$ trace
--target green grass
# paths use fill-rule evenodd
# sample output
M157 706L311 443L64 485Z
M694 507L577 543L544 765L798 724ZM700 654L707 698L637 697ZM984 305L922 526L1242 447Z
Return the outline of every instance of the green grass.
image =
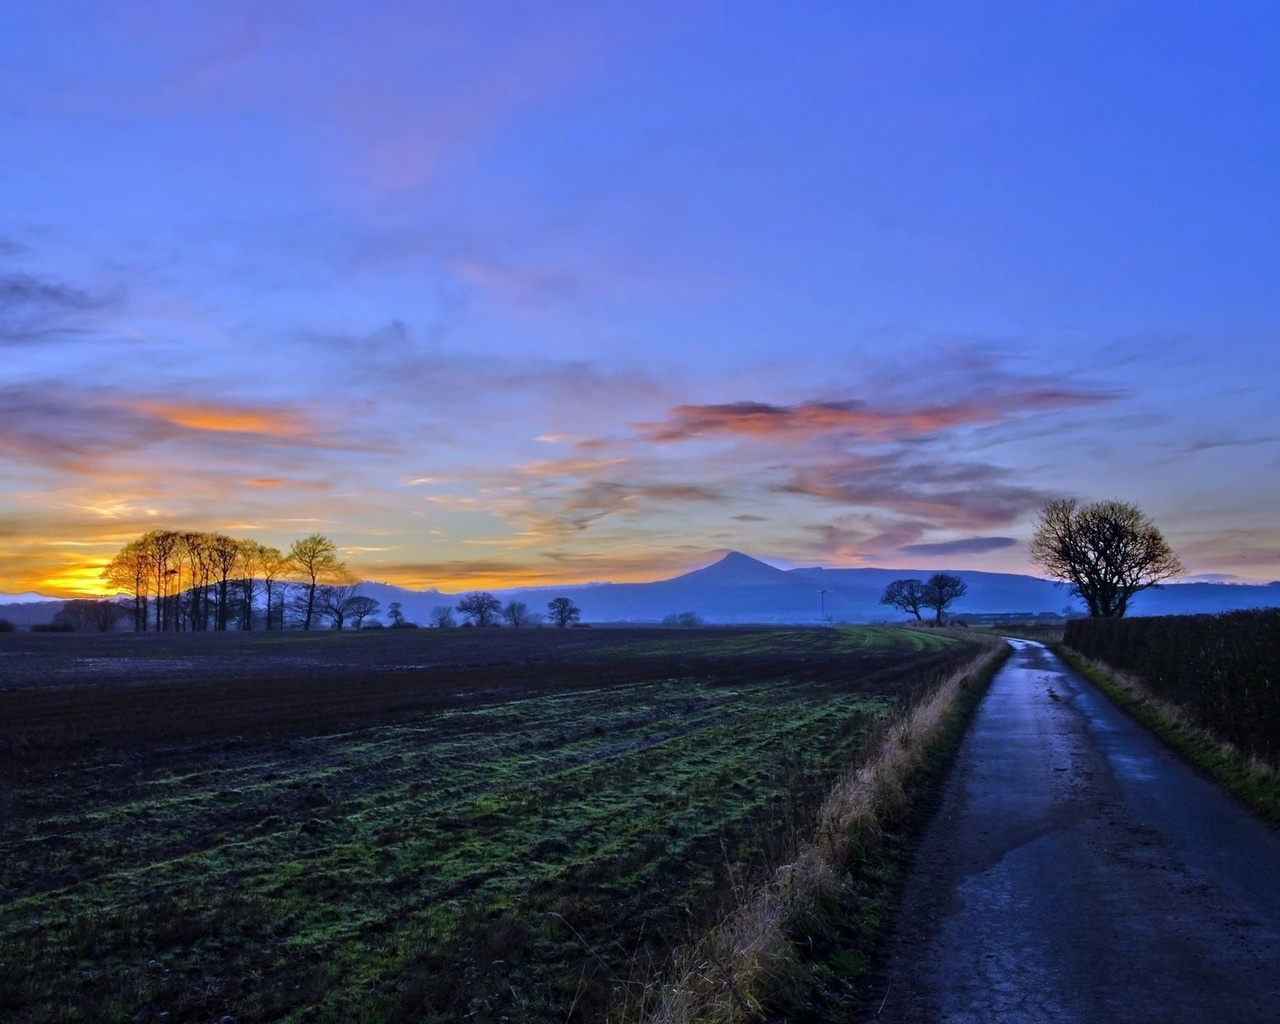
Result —
M528 660L398 676L374 722L341 729L304 716L286 728L297 691L266 682L227 692L211 683L199 709L215 723L183 741L187 705L149 708L137 722L121 711L118 739L92 743L103 692L84 690L86 720L74 722L75 695L67 690L5 697L48 714L50 725L3 734L6 773L0 835L0 1016L12 1021L328 1021L577 1020L597 1018L636 964L654 961L715 913L730 884L777 864L838 771L858 756L867 734L903 706L963 647L917 631L774 630L615 642L605 634L567 685L527 689ZM257 735L218 701L270 702L272 727ZM138 704L196 692L192 687L125 687L118 698ZM373 677L310 683L320 705L341 685L381 694ZM326 637L322 649L348 652L352 646ZM410 697L430 691L434 705L419 708Z

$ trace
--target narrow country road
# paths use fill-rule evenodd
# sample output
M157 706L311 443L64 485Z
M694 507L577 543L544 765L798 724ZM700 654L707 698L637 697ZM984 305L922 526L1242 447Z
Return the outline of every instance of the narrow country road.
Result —
M890 943L890 958L880 985L884 1004L872 1007L872 1020L898 1024L1001 1024L1053 1022L1200 1024L1280 1022L1280 833L1257 820L1111 706L1100 693L1039 644L1012 640L1016 650L979 708L923 838Z

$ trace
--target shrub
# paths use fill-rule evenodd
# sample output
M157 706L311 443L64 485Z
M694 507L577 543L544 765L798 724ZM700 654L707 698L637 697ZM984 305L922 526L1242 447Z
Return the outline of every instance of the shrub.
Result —
M56 622L35 624L31 628L31 632L39 632L62 633L74 632L76 628L73 623L65 621L54 621Z

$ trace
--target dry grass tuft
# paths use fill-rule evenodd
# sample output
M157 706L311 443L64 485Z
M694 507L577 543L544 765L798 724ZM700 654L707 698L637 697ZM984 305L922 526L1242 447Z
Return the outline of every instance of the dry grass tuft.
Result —
M793 856L756 889L738 891L736 904L719 923L690 945L677 950L666 970L638 994L633 991L612 1020L648 1024L740 1024L761 1019L767 1002L800 983L805 951L797 946L797 921L820 925L824 907L834 907L848 883L850 870L878 845L887 825L906 811L906 788L952 720L960 695L1005 656L1006 644L995 639L968 664L940 683L927 698L892 722L870 741L864 759L838 779L821 807L812 836L798 843Z

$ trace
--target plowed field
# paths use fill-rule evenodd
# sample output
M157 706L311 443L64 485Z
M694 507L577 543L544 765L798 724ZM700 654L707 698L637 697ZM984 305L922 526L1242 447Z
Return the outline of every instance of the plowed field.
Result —
M869 731L969 654L967 646L932 634L897 629L459 630L310 635L8 635L0 645L0 1016L16 1021L592 1021L711 914L734 886L780 858L839 769L857 757Z

